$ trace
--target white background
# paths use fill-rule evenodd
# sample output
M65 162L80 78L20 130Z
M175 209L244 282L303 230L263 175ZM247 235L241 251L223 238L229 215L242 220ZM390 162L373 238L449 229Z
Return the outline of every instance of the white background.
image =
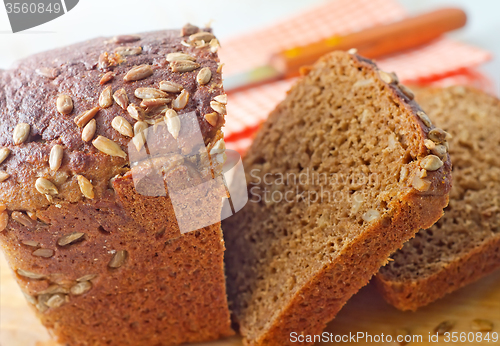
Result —
M200 25L213 21L212 25L216 34L221 40L264 25L298 12L309 7L330 0L111 0L81 0L76 7L65 15L50 22L21 33L12 34L5 9L0 3L0 68L8 68L15 60L37 52L73 43L98 36L109 36L120 34L180 27L187 22ZM494 60L481 68L495 81L497 89L500 84L500 40L500 1L496 0L399 0L410 13L415 14L442 6L457 6L466 10L469 19L467 27L452 34L453 37L489 50L494 54Z

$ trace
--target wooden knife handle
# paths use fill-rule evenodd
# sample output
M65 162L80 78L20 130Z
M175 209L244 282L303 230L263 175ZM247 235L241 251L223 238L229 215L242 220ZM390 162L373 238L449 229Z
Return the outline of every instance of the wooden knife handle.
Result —
M287 77L297 76L300 68L305 65L310 65L323 55L334 50L348 50L356 47L358 54L370 58L374 58L412 48L429 42L447 32L464 26L466 22L466 15L463 10L456 8L444 8L383 26L378 26L344 36L335 36L304 46L285 50L273 56L271 60L272 65Z

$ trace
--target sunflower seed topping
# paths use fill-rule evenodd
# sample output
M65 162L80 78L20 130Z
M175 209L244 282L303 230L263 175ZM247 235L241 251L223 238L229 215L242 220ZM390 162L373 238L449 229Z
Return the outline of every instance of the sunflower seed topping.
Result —
M81 175L76 175L77 180L81 191L84 196L89 199L93 199L94 197L93 185L92 184L88 179Z
M97 138L92 141L92 144L100 151L111 156L115 156L123 158L126 158L126 154L117 143L107 138L102 136L98 136Z
M106 72L101 78L99 84L102 85L103 85L110 81L114 78L114 73L112 72Z
M129 103L128 97L124 88L118 90L113 94L113 98L118 105L123 109L126 110Z
M146 78L150 76L154 73L153 68L149 65L145 64L141 64L143 65L136 66L127 72L123 79L126 81L135 81L140 80Z
M131 124L124 118L120 116L116 116L112 121L111 126L117 131L124 136L133 137L133 130Z
M50 295L58 293L66 294L70 293L69 292L68 288L62 287L56 284L53 284L44 290L37 293L39 295Z
M40 76L45 77L50 79L54 79L59 75L59 71L55 68L42 67L35 70L35 72Z
M169 108L165 114L165 122L167 126L168 132L172 135L174 139L177 139L180 131L181 123L179 118L175 110L170 109Z
M116 48L115 48L114 52L122 56L133 56L138 55L142 53L142 47L138 46L133 47L121 46Z
M221 115L225 115L226 113L226 109L225 105L219 102L215 101L211 101L210 104L211 108Z
M428 136L429 140L430 139L436 143L441 143L445 141L447 139L448 135L445 131L439 128L436 128L429 131Z
M166 98L168 95L164 92L160 90L153 88L149 88L145 87L143 88L137 88L134 93L134 95L138 98L142 99L159 98Z
M32 240L25 240L27 241L23 241L22 244L30 247L35 247L35 248L40 246L41 245L37 242Z
M471 326L472 330L476 331L477 332L488 332L492 331L494 326L492 322L488 320L482 319L475 319L474 321L473 319Z
M152 98L148 99L143 99L140 105L141 107L146 108L151 108L165 105L172 101L172 99L170 98Z
M219 41L215 38L211 40L209 44L210 48L210 50L212 53L216 53L220 47L220 45Z
M89 142L94 137L96 130L96 121L95 119L91 119L83 128L81 137L84 142Z
M78 232L74 232L63 236L58 239L57 244L60 246L66 246L71 244L82 239L85 235L85 233Z
M65 302L66 304L66 296L62 294L55 294L49 298L45 304L49 307L52 308L57 308L61 307Z
M4 170L0 170L0 182L2 182L6 180L10 177L10 174L9 174L5 171Z
M399 88L402 92L409 100L413 100L414 98L415 97L413 92L407 87L401 84L399 84Z
M394 83L395 81L392 74L386 72L381 70L378 71L380 77L382 80L383 81L388 84Z
M431 127L432 125L432 123L430 119L425 112L421 111L419 111L418 110L417 115L427 127Z
M144 110L136 105L135 104L131 104L127 107L127 111L132 118L136 120L141 120L145 119L146 116Z
M189 41L193 42L198 41L210 42L211 40L215 38L215 37L212 33L208 32L202 32L204 31L190 35L189 37Z
M17 274L24 277L31 279L39 280L40 279L44 279L45 277L45 275L36 273L26 270L20 269L21 268L17 269Z
M15 126L13 133L13 140L15 145L18 145L24 143L27 139L29 135L30 131L30 125L25 123L20 123Z
M36 250L31 254L34 256L38 257L49 258L53 256L54 255L54 251L51 249L47 249L41 248Z
M102 91L99 98L99 106L102 108L106 108L110 107L113 103L112 92L112 88L110 85L103 90Z
M181 30L180 35L181 36L188 36L196 33L200 30L199 29L198 27L188 23L186 25L185 24Z
M182 89L183 91L183 86L177 83L169 81L161 81L159 84L159 89L163 91L168 92L176 93L181 91Z
M93 119L99 110L101 108L97 107L95 107L81 114L74 119L74 122L78 125L76 126L82 127L86 125L91 119Z
M31 228L33 228L34 227L36 223L24 213L17 211L15 211L11 213L11 215L12 219L26 227Z
M188 54L180 52L173 52L175 53L171 53L167 54L166 60L169 62L178 61L183 60L196 61L196 58Z
M184 89L177 97L177 98L172 101L172 108L175 110L180 110L184 108L187 104L189 99L189 93Z
M178 60L170 63L170 66L173 72L190 72L200 67L201 65L195 62L194 62L187 60Z
M85 293L91 289L92 288L92 284L88 281L82 281L71 287L70 291L72 295L80 295Z
M11 151L9 148L5 148L5 147L0 149L0 164L4 162L6 158L10 155Z
M196 78L199 85L203 85L207 84L210 80L212 75L211 70L207 67L203 67L198 73Z
M112 41L115 43L119 44L124 43L128 43L137 41L141 39L140 36L136 35L121 35L113 37Z
M86 275L85 275L75 280L78 282L89 281L90 281L94 279L99 275L97 274L88 274Z
M444 335L444 333L449 332L454 327L455 323L450 321L443 321L434 329L434 333L436 333L439 335Z
M217 124L219 119L219 113L215 112L211 112L213 113L205 114L204 116L206 120L210 125L214 127L218 125Z
M431 182L428 180L418 176L419 175L415 175L412 181L412 187L419 191L423 192L428 191L431 185Z
M113 256L108 265L111 268L118 268L122 266L125 262L126 258L127 258L128 254L126 250L118 250Z
M56 101L56 107L58 112L62 114L67 115L71 113L73 109L73 102L70 96L68 95L63 94L59 95Z
M223 94L219 95L215 97L214 96L214 100L222 104L226 105L227 103L227 96L226 94Z
M63 147L57 144L52 147L52 148L50 152L49 159L49 166L51 170L56 171L60 168L62 162L63 154Z
M148 128L148 124L146 122L142 121L137 121L134 125L134 135L137 135L144 131Z
M38 178L35 183L35 187L40 194L45 194L54 195L58 194L58 190L56 186L50 181L48 179L42 178Z
M0 232L4 231L6 229L9 219L9 215L7 211L5 210L0 213Z

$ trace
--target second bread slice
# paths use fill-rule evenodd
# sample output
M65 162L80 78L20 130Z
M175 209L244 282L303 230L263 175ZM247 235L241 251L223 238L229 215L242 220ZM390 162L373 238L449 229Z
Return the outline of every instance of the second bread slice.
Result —
M258 134L244 161L250 201L244 209L224 223L227 251L226 261L229 293L233 306L234 316L247 345L306 345L314 343L314 338L337 313L350 297L362 287L395 250L422 228L430 227L441 215L448 202L451 164L446 154L440 157L432 155L423 142L431 137L445 140L445 132L435 128L414 101L411 91L399 84L395 75L382 72L371 62L356 55L336 52L321 59L289 92L287 97L272 113Z

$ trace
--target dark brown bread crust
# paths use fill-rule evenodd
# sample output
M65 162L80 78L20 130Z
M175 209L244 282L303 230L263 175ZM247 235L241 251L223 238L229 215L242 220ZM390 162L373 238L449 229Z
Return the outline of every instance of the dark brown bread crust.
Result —
M233 305L234 318L244 338L245 345L257 346L266 345L307 345L311 343L290 342L290 333L295 332L299 335L308 335L319 334L328 322L332 320L347 300L363 286L367 284L372 275L386 262L389 255L415 234L421 226L431 225L442 216L443 208L448 204L448 193L451 187L451 164L449 157L445 156L444 165L436 171L430 172L426 177L432 184L426 192L419 192L409 184L403 187L398 194L398 207L372 225L332 262L326 265L303 285L298 290L276 318L269 322L270 326L257 336L248 321L252 320L252 316L245 316L245 311L252 302L242 301L242 293L239 285L243 285L240 265L251 263L258 254L246 254L249 243L244 241L245 229L240 226L246 223L247 218L265 219L266 209L257 203L248 203L246 207L232 218L224 221L225 237L227 246L226 263L228 275L228 293ZM422 109L395 83L385 84L392 96L393 102L410 114L411 132L411 156L416 160L430 154L424 143L432 127L427 127L416 113ZM258 134L247 155L245 169L250 172L253 167L247 160L262 156L267 163L272 155L266 154L274 148L264 139L269 138L275 139L280 137L280 123L278 119L285 116L280 105L272 113ZM359 70L377 71L376 67L371 61L355 55L350 58ZM317 65L331 58L340 56L345 53L337 52L320 60ZM415 164L407 175L412 176L418 168Z
M185 113L194 112L208 150L222 135L223 116L214 127L203 116L214 111L209 105L213 98L224 93L217 55L208 45L201 48L187 47L180 41L189 41L189 36L180 37L178 30L139 34L139 40L120 44L109 38L100 38L34 56L20 62L10 70L1 72L0 105L0 147L10 148L11 154L0 164L0 168L11 176L0 184L0 204L4 205L9 219L5 229L0 230L0 243L12 269L16 271L20 269L43 275L43 279L31 279L18 274L17 281L44 324L63 345L170 345L211 340L232 334L225 288L223 261L224 244L219 223L181 235L169 196L150 197L139 194L135 189L132 175L140 166L130 170L128 159L106 155L81 139L81 130L74 122L75 117L97 105L101 90L111 85L113 92L124 87L131 103L138 105L142 101L134 96L134 89L141 87L158 88L160 80L180 83L190 95L187 105L178 112L182 125ZM104 136L118 143L126 153L129 140L110 126L114 116L122 116L133 125L136 121L114 102L111 107L100 110L96 115L97 129L95 136ZM166 54L180 51L192 55L201 66L190 72L174 72L166 60ZM131 82L124 81L123 77L134 65L150 64L155 72L147 78ZM55 286L66 301L59 307L48 307L40 302L42 291ZM50 201L35 188L35 181L42 176L57 186L59 193ZM62 164L57 171L50 170L48 162L50 150L57 143L65 149ZM62 115L56 109L56 100L59 94L71 95L75 109L68 115ZM18 146L13 143L13 128L23 122L32 126L27 140ZM68 292L80 277L97 273L95 278L87 279L92 288L80 295ZM91 199L84 197L77 181L76 174L84 175L92 184L95 197ZM194 134L181 126L178 144L180 150L192 148ZM117 56L112 53L119 46L141 46L143 51L140 55ZM64 246L58 245L58 238L74 232L82 232L86 235L76 243ZM187 164L162 173L175 181L186 179ZM210 68L213 76L207 85L199 85L196 81L197 74L202 67ZM107 265L119 250L127 250L125 261L116 269ZM13 212L29 212L33 217L31 224L23 225L15 220ZM52 249L55 253L49 259L32 255L36 248ZM100 86L100 78L110 70L116 75L109 83ZM36 70L48 67L55 78L39 75ZM110 57L107 64L98 65L99 57L106 51ZM197 179L211 179L210 172L197 172ZM168 134L164 139L166 147L176 142ZM220 209L221 204L213 204L213 210ZM213 196L220 196L221 191L213 191ZM168 93L174 99L178 94ZM54 292L45 295L52 298Z
M474 205L475 200L466 202L471 204L472 214L465 217L470 217L471 223L466 231L473 232L479 228L488 236L480 242L467 238L469 243L463 245L468 249L463 249L456 255L449 254L452 250L436 248L437 251L448 258L444 262L439 256L433 259L437 264L431 271L421 265L416 265L412 268L404 269L411 261L407 263L396 261L381 269L374 280L375 284L385 300L400 310L410 310L414 311L500 268L500 237L496 233L487 234L491 230L496 231L495 222L490 225L491 217L495 217L497 209L492 210L491 214L485 215L482 212L483 205ZM430 114L437 112L435 121L452 122L459 125L449 129L457 131L462 128L459 124L475 120L484 126L487 133L492 118L497 118L500 107L500 101L493 97L473 88L454 87L444 89L422 88L416 92L417 98L424 104L434 105L433 99L440 100L446 105L456 107L449 111L441 106L436 109L429 109ZM453 189L457 198L456 203L467 203L460 197L456 190L467 188L459 186L472 179L474 172L469 169L477 169L464 154L474 155L475 144L466 145L463 142L459 144L468 149L462 152L463 156L458 157L454 156L461 164L456 176L459 181ZM451 210L448 219L445 208L445 215L439 228L435 226L430 229L437 238L438 234L442 238L451 237L446 241L453 242L460 248L461 240L453 240L453 234L444 233L446 227L452 220L453 216ZM401 270L416 272L420 274L411 278L401 278L397 276ZM482 111L487 112L487 120L474 118ZM452 151L461 140L459 139L452 143ZM482 200L491 198L487 203L496 203L491 197L482 197ZM479 109L469 100L473 100L485 110ZM412 247L416 245L413 240L404 246ZM457 222L455 232L464 226ZM471 185L470 190L480 189ZM425 246L435 246L434 242ZM483 170L480 174L488 176ZM398 264L398 269L391 268ZM485 165L492 164L486 160ZM449 100L454 104L446 104ZM495 153L489 153L496 158ZM453 199L453 192L449 199ZM486 150L480 145L482 151ZM448 116L443 118L444 113Z

